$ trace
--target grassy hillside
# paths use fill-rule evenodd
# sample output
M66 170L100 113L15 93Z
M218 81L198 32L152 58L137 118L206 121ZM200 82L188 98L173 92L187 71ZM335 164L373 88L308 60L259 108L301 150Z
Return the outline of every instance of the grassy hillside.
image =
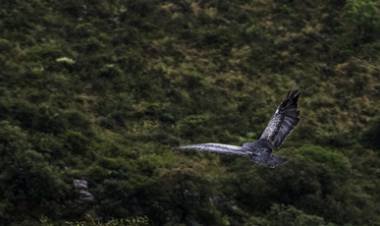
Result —
M87 221L89 225L97 225L91 219L106 223L116 219L132 220L141 217L149 220L134 225L252 225L269 226L292 225L380 225L380 211L377 206L380 201L380 143L378 139L380 127L380 3L375 0L314 1L238 0L225 1L207 0L160 1L156 0L72 0L62 1L40 0L2 0L0 12L0 189L0 225L60 225L67 221ZM255 166L247 159L199 153L182 153L174 148L180 144L214 142L239 144L256 139L266 125L274 110L289 89L300 89L301 122L277 154L288 157L290 161L282 167L271 169ZM94 201L83 201L73 185L74 178L88 180L88 190L94 197Z

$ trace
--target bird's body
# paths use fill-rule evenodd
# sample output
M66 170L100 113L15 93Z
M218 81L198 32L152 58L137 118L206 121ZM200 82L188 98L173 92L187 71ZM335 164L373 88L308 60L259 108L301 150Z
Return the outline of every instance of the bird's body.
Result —
M285 160L287 159L272 155L272 151L273 147L269 142L263 139L259 139L259 140L249 143L243 145L243 149L245 146L251 154L250 156L249 156L252 161L259 165L269 166L270 167L274 167L283 163L287 161Z
M258 140L252 142L246 143L241 146L213 143L197 144L180 146L179 148L183 150L194 150L219 153L224 154L231 154L249 157L254 163L265 166L271 167L273 168L286 162L286 159L278 156L272 155L272 150L279 147L287 136L297 124L299 120L299 112L297 108L297 103L300 93L297 91L290 91L285 100L279 105L271 119Z

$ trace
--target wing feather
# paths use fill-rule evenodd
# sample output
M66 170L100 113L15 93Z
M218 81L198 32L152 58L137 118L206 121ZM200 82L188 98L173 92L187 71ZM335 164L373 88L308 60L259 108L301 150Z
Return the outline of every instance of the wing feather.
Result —
M299 91L295 90L296 91L290 91L287 96L285 100L279 105L264 131L259 139L264 139L268 141L274 147L278 147L282 144L286 137L292 130L297 124L299 120L299 112L297 106L298 99L300 95Z
M213 143L207 143L203 144L196 144L180 146L179 149L184 150L194 150L208 152L212 152L224 154L244 155L248 155L250 153L248 152L243 150L241 146L229 145L225 144Z

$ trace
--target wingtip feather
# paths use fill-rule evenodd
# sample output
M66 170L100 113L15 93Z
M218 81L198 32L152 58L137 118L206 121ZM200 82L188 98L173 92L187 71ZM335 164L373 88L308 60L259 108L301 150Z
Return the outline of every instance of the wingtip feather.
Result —
M301 92L297 89L293 90L291 90L288 92L287 99L292 99L296 101L297 101L299 97L301 94Z

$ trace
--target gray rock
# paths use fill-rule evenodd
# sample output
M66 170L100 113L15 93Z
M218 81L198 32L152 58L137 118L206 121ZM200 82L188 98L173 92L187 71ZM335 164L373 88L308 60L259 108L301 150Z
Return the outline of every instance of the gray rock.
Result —
M79 201L86 202L90 202L95 200L94 195L90 192L88 190L88 184L87 180L81 179L74 179L73 181L73 185L75 189L79 195Z
M81 179L75 179L74 178L73 183L74 188L79 189L88 189L88 184L87 180Z
M82 201L94 201L94 196L89 191L81 190L80 189L79 194L80 194L79 199Z

